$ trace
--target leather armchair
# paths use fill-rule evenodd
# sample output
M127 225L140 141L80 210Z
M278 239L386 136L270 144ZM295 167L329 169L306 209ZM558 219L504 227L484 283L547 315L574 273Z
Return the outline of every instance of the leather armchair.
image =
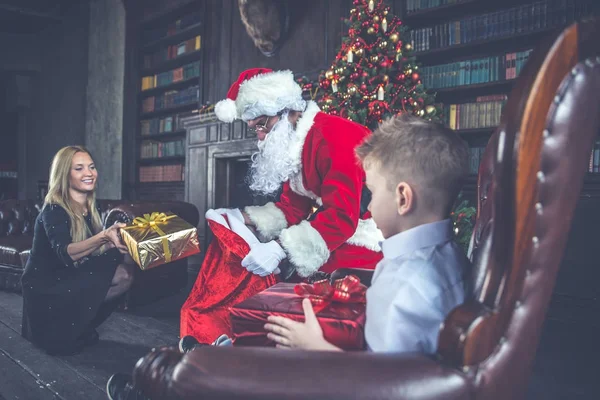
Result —
M588 165L590 152L600 126L600 24L593 20L571 26L535 50L510 96L499 127L488 143L478 175L478 214L473 237L471 286L472 296L448 316L440 331L438 352L432 357L416 354L327 353L255 348L202 347L184 355L172 348L156 349L140 360L134 370L134 384L152 399L377 399L524 399L540 332L565 246L574 210Z

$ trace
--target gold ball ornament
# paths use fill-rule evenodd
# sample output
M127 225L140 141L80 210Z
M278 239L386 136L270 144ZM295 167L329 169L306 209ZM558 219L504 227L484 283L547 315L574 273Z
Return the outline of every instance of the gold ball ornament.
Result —
M412 50L413 46L409 43L408 43L406 44L405 45L405 49L408 51Z
M354 94L358 91L357 90L356 86L350 86L348 89L348 93L353 95Z
M371 58L371 61L375 63L376 62L377 62L379 58L378 57L377 55L373 55Z
M386 84L389 80L389 76L388 75L385 75L383 76L383 80Z
M396 33L392 33L394 34L391 34L389 38L390 38L390 40L394 43L398 42L399 38L399 35Z
M335 71L336 74L341 74L343 71L343 69L341 68L337 68Z
M356 13L356 9L354 8L350 10L351 15L352 14Z
M414 101L416 102L413 102L412 106L413 104L413 107L417 107L418 106L418 102Z
M379 47L383 49L388 45L387 41L382 41L381 43L380 41Z
M387 15L388 14L388 10L386 8L383 12L384 15Z
M380 21L380 17L376 15L376 16L373 17L373 21L375 22L379 22Z
M417 114L422 117L423 115L424 117L425 111L422 109L418 111Z
M409 69L405 70L405 74L407 75L411 75L413 71L412 70L410 67Z
M332 70L327 70L325 74L325 77L328 79L332 79L333 75L334 75L334 71Z
M433 106L431 105L427 105L429 106L426 106L425 110L427 114L431 114L437 109Z
M373 35L375 33L375 29L373 27L369 27L367 31L368 34Z
M357 56L360 57L364 54L364 50L361 48L359 49L358 49L353 53Z

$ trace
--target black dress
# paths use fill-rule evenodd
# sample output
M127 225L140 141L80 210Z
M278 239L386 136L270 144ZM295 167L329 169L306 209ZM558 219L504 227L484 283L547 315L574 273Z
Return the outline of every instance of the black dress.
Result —
M70 233L70 219L63 207L56 205L47 205L38 216L35 223L33 245L22 277L23 307L22 336L52 354L70 354L81 350L83 338L106 318L117 305L112 303L103 303L118 265L123 259L122 255L115 247L97 256L89 256L74 263L67 251L67 247L72 241ZM86 221L91 229L91 218L88 213Z

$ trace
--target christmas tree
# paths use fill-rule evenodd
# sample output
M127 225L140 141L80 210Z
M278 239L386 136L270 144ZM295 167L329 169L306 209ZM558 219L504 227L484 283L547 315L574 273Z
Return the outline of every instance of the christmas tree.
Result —
M402 113L410 113L435 122L442 122L442 107L435 103L435 94L427 93L421 81L419 70L409 38L408 29L400 19L390 13L390 9L380 0L354 0L350 16L345 22L348 26L347 36L343 37L342 45L331 67L320 74L318 83L313 83L304 77L298 80L306 94L317 101L322 111L353 120L374 130L383 119ZM469 245L477 210L459 196L451 216L457 241L466 251Z
M435 105L435 95L427 93L422 84L418 66L415 59L407 30L400 19L390 13L389 7L385 5L382 0L354 0L349 19L345 20L349 28L347 35L343 39L341 47L331 67L320 74L318 86L305 80L301 80L305 90L314 93L319 89L318 103L323 112L348 118L374 130L384 118L403 113L411 113L432 120L440 121L441 107Z

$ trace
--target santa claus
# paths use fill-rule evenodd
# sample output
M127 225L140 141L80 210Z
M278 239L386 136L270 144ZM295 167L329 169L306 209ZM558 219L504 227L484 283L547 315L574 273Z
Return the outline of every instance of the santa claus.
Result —
M275 71L260 68L244 71L230 89L226 98L215 105L216 116L223 122L231 122L238 118L248 123L248 128L256 131L259 151L252 156L250 189L263 194L273 194L283 185L283 191L278 201L233 211L229 215L236 215L257 230L261 242L253 245L250 252L242 262L242 266L253 273L263 276L277 272L279 263L287 258L300 277L308 277L318 271L331 272L340 267L373 269L381 257L379 242L384 239L364 206L361 211L361 197L364 192L365 173L355 158L354 148L370 133L367 128L345 119L320 112L316 103L303 100L301 87L295 82L292 71ZM316 214L307 220L314 206L319 208Z

